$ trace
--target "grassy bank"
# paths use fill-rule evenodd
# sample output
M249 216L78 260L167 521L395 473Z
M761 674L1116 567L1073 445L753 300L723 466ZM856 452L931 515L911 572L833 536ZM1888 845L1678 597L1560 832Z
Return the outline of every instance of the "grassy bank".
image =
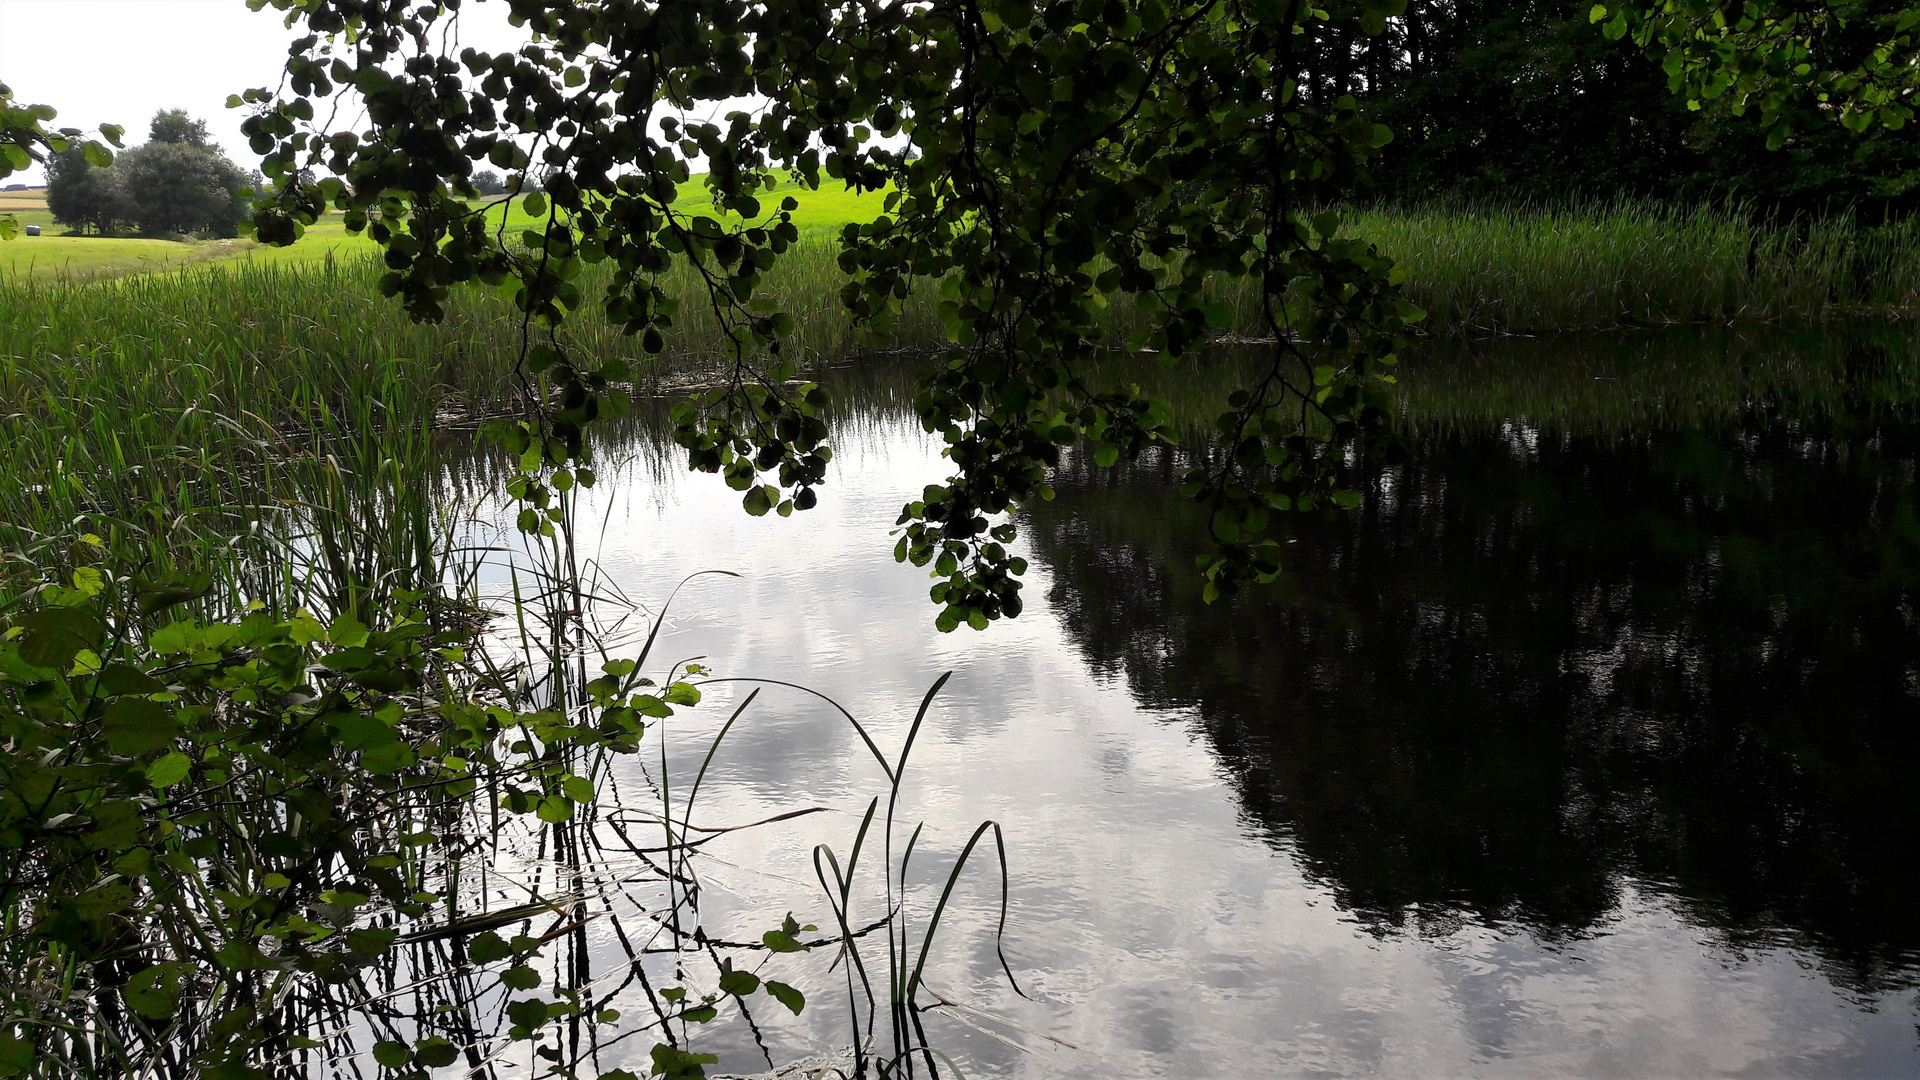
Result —
M482 288L455 290L444 324L416 326L374 288L381 269L364 238L347 236L337 223L320 226L292 250L259 250L187 271L90 281L0 275L0 415L8 436L0 457L17 481L0 494L0 518L10 529L51 531L81 512L136 517L144 508L232 506L241 498L234 479L248 464L316 460L315 433L430 430L493 411L514 392L520 323L510 306ZM1424 329L1442 338L1632 325L1760 323L1813 326L1862 315L1910 315L1920 308L1920 225L1867 228L1851 221L1753 223L1721 209L1674 213L1629 206L1570 210L1438 208L1351 213L1346 227L1394 251L1409 270L1407 290L1431 314ZM764 290L796 318L790 353L823 364L862 349L840 305L835 228L878 204L830 191L806 196L802 242L771 274ZM722 360L721 336L691 274L678 274L666 286L687 302L660 358L635 365L644 383L696 377ZM589 308L565 332L587 356L640 358L637 348ZM944 341L928 302L915 298L890 339L864 345L913 351ZM1259 337L1251 297L1241 295L1235 334ZM1116 337L1137 321L1125 304L1108 309ZM590 295L606 285L606 271L590 268L583 283Z
M18 551L88 515L137 525L149 554L170 561L183 536L228 537L265 530L263 506L311 503L359 491L379 500L364 478L400 464L413 471L430 455L420 433L462 428L502 407L520 388L512 369L520 346L520 320L511 306L487 289L455 290L442 324L415 325L375 288L383 267L369 257L348 255L302 265L251 261L93 283L17 278L0 282L0 463L16 481L0 490L0 550ZM722 360L721 339L709 310L690 302L659 360L642 360L637 344L588 310L565 331L572 345L588 355L630 357L644 393L669 374L690 379ZM834 248L819 242L799 252L770 290L796 313L795 354L826 359L854 348L838 298ZM900 342L933 340L931 327L908 326ZM691 299L696 284L688 274L669 286ZM586 282L589 292L605 286L604 271Z
M1557 210L1524 206L1361 211L1348 216L1348 231L1371 240L1406 267L1408 293L1429 312L1429 328L1438 333L1535 333L1632 325L1726 322L1815 322L1846 318L1911 316L1920 312L1920 220L1875 226L1844 216L1821 220L1758 220L1721 206L1679 210L1626 203Z

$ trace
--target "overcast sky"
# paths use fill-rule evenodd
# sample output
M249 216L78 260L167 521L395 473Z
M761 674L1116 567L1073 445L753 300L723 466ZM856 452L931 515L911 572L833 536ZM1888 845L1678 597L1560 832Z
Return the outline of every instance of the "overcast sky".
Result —
M238 163L251 170L257 164L238 128L245 114L225 107L226 96L256 86L277 87L287 45L296 36L284 28L280 12L250 12L243 0L0 0L0 80L13 89L17 102L51 105L60 111L55 124L92 130L105 121L125 126L128 146L144 142L151 117L159 109L180 108L206 121L214 137ZM464 39L477 47L495 52L524 40L503 22L504 4L482 4L462 17ZM43 183L37 168L24 177L17 173L7 182Z

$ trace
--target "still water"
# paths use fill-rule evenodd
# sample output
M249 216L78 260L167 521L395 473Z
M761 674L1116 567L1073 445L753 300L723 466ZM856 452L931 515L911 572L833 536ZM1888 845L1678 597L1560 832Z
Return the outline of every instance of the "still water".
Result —
M1357 513L1292 525L1286 579L1228 604L1202 605L1191 568L1199 519L1173 491L1168 457L1117 474L1065 463L1055 500L1024 515L1027 612L984 633L937 634L924 571L892 562L890 530L902 504L943 474L937 446L910 414L911 366L874 362L825 377L841 404L833 474L814 512L750 519L717 478L684 474L647 429L605 446L586 550L602 580L653 611L690 572L732 570L688 584L668 614L664 653L704 657L718 675L786 679L830 695L896 748L925 689L951 670L909 766L902 819L927 822L912 872L919 925L959 849L983 819L1004 825L1012 886L1005 949L1025 998L1010 990L993 951L999 884L990 856L972 866L932 952L930 988L1018 1027L937 1011L929 1034L974 1077L1920 1075L1916 840L1920 840L1920 521L1920 345L1900 331L1802 337L1689 331L1429 351L1405 372L1408 462L1358 464L1369 495ZM866 804L886 783L850 728L813 697L775 687L764 690L714 759L696 821L725 826L811 805L833 811L725 837L701 867L718 929L758 935L786 913L830 924L809 853L820 842L844 853ZM773 966L814 1000L800 1019L756 1014L776 1062L846 1043L841 976L813 955ZM728 683L661 733L681 773L746 691ZM1229 358L1148 386L1198 417L1232 374ZM768 1068L746 1031L717 1024L708 1042L727 1072Z

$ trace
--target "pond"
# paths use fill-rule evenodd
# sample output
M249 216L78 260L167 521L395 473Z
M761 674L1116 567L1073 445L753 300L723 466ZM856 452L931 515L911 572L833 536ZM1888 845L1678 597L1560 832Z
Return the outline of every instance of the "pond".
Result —
M1919 1072L1920 590L1920 346L1910 332L1887 329L1803 334L1692 330L1427 348L1404 372L1407 461L1357 463L1368 497L1356 513L1290 525L1283 581L1225 604L1203 605L1193 570L1201 517L1173 491L1171 454L1116 473L1065 462L1054 499L1023 515L1026 613L983 632L936 633L925 573L891 559L899 507L944 470L910 410L912 365L878 360L826 376L841 405L832 476L815 511L753 520L716 477L686 474L648 426L600 448L607 476L581 513L594 574L651 610L695 570L736 571L687 583L667 615L665 653L706 657L718 675L786 679L833 697L897 749L925 690L951 670L910 761L901 818L928 823L913 864L919 930L957 852L984 819L1004 825L1011 888L1004 949L1024 996L1010 988L993 951L1000 885L990 850L970 865L931 952L929 987L1008 1024L950 1007L929 1018L931 1040L975 1077L1909 1075ZM701 864L712 919L756 935L788 911L824 927L832 920L811 863L816 842L844 851L883 777L846 723L813 696L767 686L720 747L695 821L726 826L816 805L833 811L723 836ZM741 1026L713 1025L721 1071L749 1072L846 1043L843 977L819 954L780 967L814 1002L800 1018L758 1016L766 1053ZM655 731L688 777L745 687L725 683L698 710ZM1199 419L1238 361L1225 357L1176 372L1131 373Z

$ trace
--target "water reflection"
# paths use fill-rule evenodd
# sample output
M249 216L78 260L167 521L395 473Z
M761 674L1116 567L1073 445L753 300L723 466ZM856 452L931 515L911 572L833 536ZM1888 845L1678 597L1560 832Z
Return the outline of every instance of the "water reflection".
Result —
M1920 954L1909 853L1916 838L1916 581L1920 568L1912 473L1920 447L1915 349L1898 335L1799 342L1678 334L1432 357L1409 372L1410 464L1363 468L1371 497L1356 516L1297 525L1284 582L1226 607L1201 605L1191 567L1198 521L1172 490L1170 459L1119 475L1067 465L1025 522L1035 566L1028 614L985 635L935 635L922 573L891 563L886 530L899 506L942 468L904 408L909 369L874 364L834 374L844 433L822 509L786 521L745 518L719 483L635 465L588 509L608 526L593 554L629 595L661 597L685 571L727 565L751 576L692 596L670 635L676 652L820 687L896 740L923 688L944 668L959 671L923 743L909 814L927 819L930 876L985 816L1010 823L1015 903L1010 949L1034 1000L1006 993L990 948L994 891L985 879L966 886L930 978L938 988L1080 1046L1027 1056L955 1025L937 1031L975 1076L1911 1074L1917 1066L1912 985ZM857 811L875 789L847 732L805 700L765 695L715 767L712 814L726 822L819 802ZM787 908L824 922L807 859L811 842L848 840L824 817L715 850L746 929ZM768 1021L767 1038L791 1057L834 1041L830 977L815 974L822 1011ZM1167 389L1193 414L1229 382L1231 358L1184 373ZM607 456L660 464L644 429Z
M1190 709L1225 763L1248 815L1273 836L1286 837L1342 900L1377 928L1454 925L1462 916L1521 924L1546 938L1582 933L1614 911L1623 878L1657 884L1735 946L1790 938L1817 950L1834 977L1867 992L1909 983L1920 940L1911 905L1920 876L1912 857L1920 823L1920 629L1915 625L1920 539L1913 484L1920 423L1910 406L1861 400L1862 381L1888 378L1889 352L1870 343L1841 350L1842 393L1800 398L1752 384L1725 416L1625 433L1579 433L1578 417L1547 431L1512 417L1484 426L1454 423L1417 439L1410 464L1365 470L1371 496L1357 515L1294 524L1285 581L1230 605L1200 605L1187 575L1201 518L1170 492L1171 459L1118 478L1070 462L1058 484L1063 498L1030 514L1035 550L1055 575L1050 600L1091 662L1119 670L1143 704ZM1476 373L1498 381L1497 360Z

